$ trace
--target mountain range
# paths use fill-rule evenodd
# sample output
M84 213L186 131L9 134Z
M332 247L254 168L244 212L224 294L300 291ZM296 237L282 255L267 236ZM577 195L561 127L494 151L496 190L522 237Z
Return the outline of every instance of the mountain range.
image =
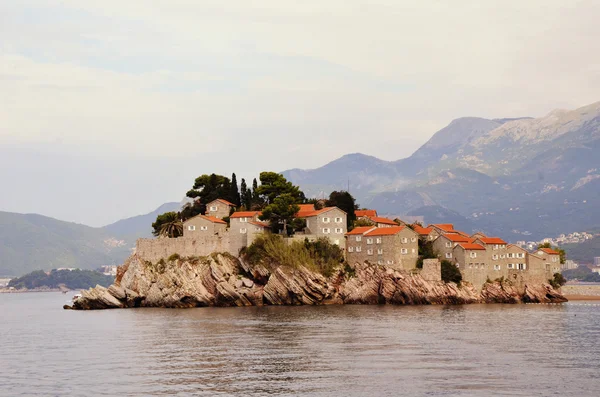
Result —
M597 210L600 196L600 102L574 110L555 110L540 118L515 118L489 119L470 117L456 119L435 134L410 157L394 161L387 161L358 153L346 155L319 168L311 170L294 169L283 172L284 176L302 188L308 196L317 196L348 187L361 206L377 209L381 214L391 216L422 216L428 224L452 219L467 231L479 230L506 238L511 241L537 239L562 233L591 229L600 225L600 211Z

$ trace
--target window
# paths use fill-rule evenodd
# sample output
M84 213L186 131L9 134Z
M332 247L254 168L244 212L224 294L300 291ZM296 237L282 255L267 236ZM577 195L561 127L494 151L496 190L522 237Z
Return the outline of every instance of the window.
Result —
M247 233L247 229L245 228L241 228L240 231L240 233L244 234Z
M446 242L445 246L448 248L452 248L452 242Z
M201 230L205 231L209 229L208 228L207 226L201 226L200 229Z
M497 271L499 271L501 267L499 266L501 265L495 264L494 266L494 270Z
M340 242L339 239L335 239L334 242L335 245L339 245Z
M416 251L413 247L412 252L413 254L417 252Z
M402 243L408 243L408 238L402 238Z
M354 247L350 247L352 246L348 247L348 251L349 253L354 252Z
M496 244L493 246L493 250L498 250L499 246L500 245Z
M473 263L470 263L469 266L469 268L473 268Z
M558 260L558 259L555 255L552 259L552 262L557 262Z
M387 260L387 264L390 265L390 264L394 264L394 260Z
M501 254L500 257L502 259L503 259L507 256L505 254Z
M211 212L213 212L217 211L217 206L211 206L210 209Z
M495 253L492 257L493 260L498 260L498 255L496 254Z
M356 236L356 240L357 242L362 240L362 236Z
M517 254L517 258L524 258L525 254L524 256L524 253L517 253L516 256Z
M356 247L356 252L361 252L362 250L363 249L359 246Z
M475 252L470 252L470 256L471 258L475 258L477 257L477 253Z
M377 244L381 244L382 243L382 239L381 238L377 238L376 241Z
M402 248L401 250L401 254L407 254L408 252L409 251L405 248Z
M411 237L411 242L416 242L416 238L414 236L412 239Z
M513 253L508 253L507 256L509 258L513 258L514 253L513 255Z
M342 223L342 218L340 217L336 217L335 220L336 223Z
M447 253L446 252L445 257L449 259L452 258L452 253Z
M189 225L188 228L189 231L193 231L195 230L195 226L193 225Z
M262 228L258 227L256 227L255 230L257 232L261 232L262 230Z
M379 255L383 254L383 249L378 249L377 252Z
M241 219L240 217L240 222L244 223L248 222L248 218L246 217L242 217Z
M522 263L518 263L520 264L517 264L517 269L520 270L526 270L526 264Z
M371 238L367 238L367 244L373 244L373 239Z
M328 223L330 222L330 218L328 217L323 217L322 219L323 223Z
M382 260L378 260L378 264L381 265L383 264L383 261Z
M328 234L330 233L330 229L328 228L324 228L322 229L324 234Z
M508 270L509 269L514 269L514 264L510 263L507 265Z
M373 250L372 249L368 249L367 252L368 255L373 255Z
M341 228L336 228L335 231L338 235L339 234L343 233L343 229Z

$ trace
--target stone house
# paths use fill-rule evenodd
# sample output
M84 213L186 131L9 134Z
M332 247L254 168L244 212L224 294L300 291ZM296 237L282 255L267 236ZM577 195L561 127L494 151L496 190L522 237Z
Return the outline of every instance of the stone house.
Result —
M541 248L536 251L536 255L541 258L542 258L545 263L547 269L552 275L555 273L560 272L561 265L560 262L560 253L550 248Z
M443 234L455 231L454 226L453 224L431 224L427 227L430 227L437 231L438 234Z
M370 217L376 217L378 216L376 210L366 209L362 209L364 210L355 210L355 215L357 220L363 220L368 221Z
M221 219L215 217L202 215L198 215L187 220L183 224L183 237L189 237L206 236L224 233L227 227L227 223Z
M487 255L486 248L479 244L467 242L460 242L453 249L452 255L456 266L460 270L464 280L470 282L475 286L479 288L484 284L487 279L489 267L489 263L486 263Z
M415 225L412 225L413 230L418 234L419 234L420 239L424 241L433 241L434 237L431 232L432 232L433 228L429 227L423 227L417 224L413 224Z
M454 248L460 243L469 243L473 241L469 237L465 237L459 234L453 233L446 233L438 236L433 242L433 250L436 255L442 260L448 260L453 261L454 257Z
M383 217L374 216L372 217L368 217L368 220L373 223L374 226L379 227L391 227L398 226L400 225L396 222L390 219Z
M481 245L485 248L488 255L486 259L487 263L491 263L495 261L498 263L500 263L496 261L501 261L507 258L508 255L507 250L507 242L498 237L477 237L473 242Z
M345 241L344 236L347 231L347 213L337 207L327 207L322 209L304 213L304 217L306 224L304 234L307 238L311 237L315 239L322 238L327 238L334 244L339 245L343 250L345 247Z
M358 227L346 234L347 260L350 263L363 263L366 261L377 264L384 265L400 270L409 270L415 268L418 257L418 240L419 236L416 232L409 228L404 226L386 227Z
M478 238L482 238L483 236L483 238L488 237L483 233L481 232L477 232L475 233L470 236L473 240Z
M230 216L231 212L236 208L235 204L223 199L216 199L206 204L206 215L222 219L226 217Z

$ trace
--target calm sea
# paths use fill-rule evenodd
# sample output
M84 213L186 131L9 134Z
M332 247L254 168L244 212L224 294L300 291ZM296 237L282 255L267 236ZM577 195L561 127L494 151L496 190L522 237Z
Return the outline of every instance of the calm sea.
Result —
M600 396L600 304L581 302L558 305L486 305L405 307L393 306L355 306L169 309L139 309L81 312L62 310L70 296L57 293L29 293L25 294L0 294L0 396L161 396L186 395L287 396L300 395L323 396L483 396L503 395L522 396Z

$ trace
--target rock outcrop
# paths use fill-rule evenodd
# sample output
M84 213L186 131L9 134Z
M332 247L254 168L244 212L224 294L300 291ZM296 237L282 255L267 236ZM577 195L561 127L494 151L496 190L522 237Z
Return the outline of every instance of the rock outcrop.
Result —
M172 258L168 261L148 262L134 254L119 268L115 283L108 288L98 286L82 292L82 296L74 301L72 306L65 306L66 309L86 310L135 307L156 307L183 308L207 306L313 305L330 304L455 304L478 303L562 302L567 300L549 285L527 286L522 294L509 284L487 283L480 292L465 282L462 286L440 281L427 281L418 274L397 271L380 265L365 264L342 268L330 277L325 277L304 267L294 268L283 266L253 266L226 254L216 254L201 258Z

